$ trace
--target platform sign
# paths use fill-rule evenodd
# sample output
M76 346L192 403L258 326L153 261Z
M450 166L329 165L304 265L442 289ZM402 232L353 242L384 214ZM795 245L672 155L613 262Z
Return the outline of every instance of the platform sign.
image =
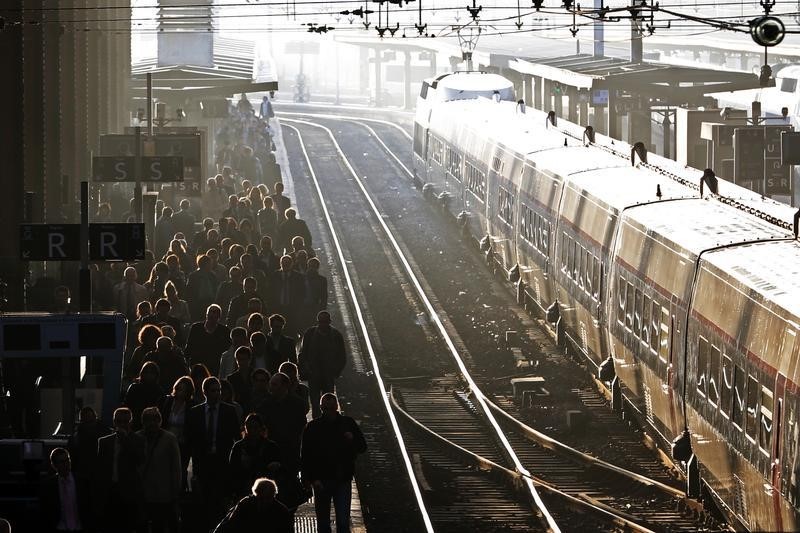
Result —
M734 183L739 184L746 181L752 181L757 182L763 178L764 170L764 152L765 148L764 139L764 128L756 126L754 127L740 127L735 129L733 136L734 158L734 171L733 173Z
M20 229L20 259L26 261L61 261L80 260L80 224L21 224Z
M89 255L91 261L128 261L145 259L145 225L141 223L96 223L89 225Z
M124 156L93 156L92 161L92 182L136 182L136 157ZM141 156L141 181L150 182L165 182L182 181L184 173L184 164L182 156L168 155L170 156Z
M783 165L800 165L800 132L795 132L783 131L781 134L781 161Z
M793 128L790 126L766 126L764 140L764 173L766 190L766 194L771 196L776 195L791 195L791 167L783 164L781 158L781 134L784 132L791 132Z

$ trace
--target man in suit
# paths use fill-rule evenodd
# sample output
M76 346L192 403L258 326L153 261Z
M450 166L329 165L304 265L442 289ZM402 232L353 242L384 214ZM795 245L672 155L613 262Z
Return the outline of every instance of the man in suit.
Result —
M281 314L287 319L287 323L291 325L298 323L295 316L300 312L305 296L305 283L302 275L293 270L293 261L290 255L283 255L280 260L281 268L271 274L269 280L270 295L267 308L272 312Z
M137 433L146 440L146 457L143 469L143 478L145 493L146 516L151 525L151 533L178 533L178 517L177 513L180 495L182 491L182 471L180 451L177 439L173 434L161 428L162 418L157 407L149 407L142 412L142 430Z
M76 532L88 530L91 526L90 514L88 506L88 498L81 485L76 479L71 470L71 460L69 452L63 448L54 448L50 455L50 463L56 474L42 481L40 497L42 512L43 530L49 532Z
M138 275L135 267L127 267L124 272L123 281L115 286L114 291L114 302L116 310L126 315L130 322L137 320L136 309L138 304L143 301L148 300L148 292L146 288L137 282Z
M296 363L297 359L295 344L295 340L282 334L287 320L280 314L274 314L269 317L269 323L270 329L267 335L267 368L273 375L278 372L281 363L288 361Z
M249 300L254 299L261 300L258 290L258 284L255 277L245 277L242 283L242 292L230 300L227 312L227 324L229 328L234 328L238 319L246 314Z
M187 441L193 464L193 470L205 514L202 526L209 528L214 526L221 518L225 509L225 499L230 491L228 476L228 459L233 443L240 438L240 426L235 407L221 401L221 385L218 377L212 376L203 380L202 389L207 401L190 409L186 422Z
M122 532L143 532L143 513L142 502L145 495L141 475L141 469L145 460L146 447L144 438L132 432L132 414L129 408L123 407L115 410L113 417L114 433L98 440L97 481L95 487L98 492L97 501L101 518L99 528L103 533Z

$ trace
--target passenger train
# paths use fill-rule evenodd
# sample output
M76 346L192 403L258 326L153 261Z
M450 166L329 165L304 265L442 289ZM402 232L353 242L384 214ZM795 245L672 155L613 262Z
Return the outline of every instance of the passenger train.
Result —
M455 73L424 82L418 99L413 138L414 178L428 196L441 203L480 245L487 258L504 268L516 284L519 299L553 323L560 337L592 362L618 406L623 398L663 444L672 444L674 458L686 470L689 492L697 495L702 480L738 528L754 530L800 530L800 464L798 460L800 357L800 254L794 210L722 180L703 196L699 184L704 172L689 168L526 107L515 101L512 83L497 74Z

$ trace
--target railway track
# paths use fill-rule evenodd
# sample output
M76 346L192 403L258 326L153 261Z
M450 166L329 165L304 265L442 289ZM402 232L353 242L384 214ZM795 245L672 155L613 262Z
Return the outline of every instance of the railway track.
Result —
M422 317L416 336L400 332L410 350L403 354L394 353L391 340L393 321L383 324L379 313L371 311L373 331L363 325L362 334L366 337L376 332L384 349L379 358L370 350L376 376L391 386L389 412L396 414L402 433L411 468L407 469L419 490L433 528L438 531L455 530L505 531L537 529L658 530L715 529L720 526L685 502L679 489L643 475L631 473L588 456L519 422L516 404L504 395L486 394L470 374L470 368L480 370L428 286L379 206L380 196L393 195L392 189L408 186L409 164L391 148L408 136L403 130L385 122L312 116L307 120L283 118L301 144L309 174L325 175L326 191L317 185L320 202L343 208L342 221L358 212L356 196L368 205L373 217L366 220L377 245L368 244L366 238L350 240L358 246L348 248L354 272L369 272L382 253L389 265L387 269L398 282L394 320L403 315ZM393 162L388 166L405 181L384 187L372 178L367 159L385 159L388 154ZM382 306L370 303L371 282L360 282L365 298L360 302L350 282L353 305L377 310ZM336 141L336 135L345 140L358 155L348 157ZM362 266L355 256L364 256L370 266ZM401 310L399 301L409 307Z

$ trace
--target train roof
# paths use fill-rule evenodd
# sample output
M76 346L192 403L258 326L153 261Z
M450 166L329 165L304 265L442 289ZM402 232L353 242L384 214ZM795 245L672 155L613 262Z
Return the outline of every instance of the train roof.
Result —
M704 256L705 260L727 274L752 291L761 295L766 300L773 302L796 318L800 318L800 243L795 240L778 241L755 243L713 252ZM799 330L800 325L794 324Z
M696 256L706 250L741 242L786 238L789 233L764 220L745 213L733 207L712 200L696 198L683 200L659 202L627 210L625 217L645 227L650 234L654 233Z
M569 180L577 187L581 188L593 196L604 201L619 212L627 207L659 201L656 192L660 188L662 200L681 198L689 198L696 195L692 190L678 183L628 165L626 166L602 168L572 175Z

